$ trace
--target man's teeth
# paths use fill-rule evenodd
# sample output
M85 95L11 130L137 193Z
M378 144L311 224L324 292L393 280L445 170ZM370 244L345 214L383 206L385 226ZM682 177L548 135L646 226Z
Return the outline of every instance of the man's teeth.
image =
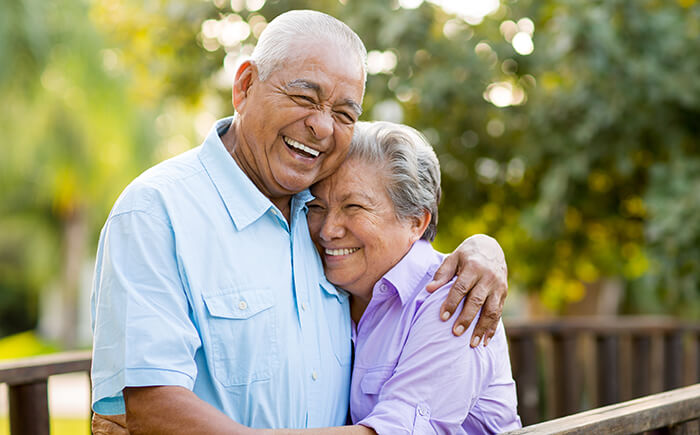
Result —
M318 151L308 147L301 143L290 138L285 137L284 139L286 144L294 148L298 149L307 153L313 156L314 157L316 157L321 153Z
M360 249L358 248L346 248L342 249L325 249L325 253L328 255L333 256L347 255L355 252Z

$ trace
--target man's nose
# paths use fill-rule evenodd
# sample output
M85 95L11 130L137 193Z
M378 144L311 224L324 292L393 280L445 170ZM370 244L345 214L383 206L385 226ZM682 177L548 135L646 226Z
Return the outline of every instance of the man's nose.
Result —
M314 112L314 113L307 117L305 123L307 127L311 132L315 139L323 139L329 136L333 133L333 119L332 114L327 111L322 109Z

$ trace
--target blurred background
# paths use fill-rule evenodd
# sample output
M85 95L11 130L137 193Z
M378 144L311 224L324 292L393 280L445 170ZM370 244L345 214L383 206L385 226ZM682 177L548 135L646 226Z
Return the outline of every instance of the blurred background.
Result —
M0 286L0 359L90 346L89 297L97 238L112 204L129 181L151 165L198 145L216 119L232 114L231 83L238 61L249 54L268 21L289 9L317 9L343 20L361 36L369 51L364 120L381 119L406 123L422 131L434 145L442 165L444 197L441 205L437 247L448 252L467 236L480 232L494 236L505 250L510 272L506 317L532 319L572 315L662 314L692 321L700 320L700 3L695 0L380 0L60 0L0 0Z

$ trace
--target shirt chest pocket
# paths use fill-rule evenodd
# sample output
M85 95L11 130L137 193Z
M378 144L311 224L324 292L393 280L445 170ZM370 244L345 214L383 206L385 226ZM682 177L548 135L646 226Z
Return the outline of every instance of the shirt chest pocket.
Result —
M389 369L376 369L365 373L360 383L360 388L363 394L368 395L378 395L380 392L383 386L391 376L393 370Z
M268 380L278 363L277 325L274 307L274 299L272 291L267 288L247 289L228 289L212 294L203 294L208 316L210 349L213 355L214 376L225 386L247 385L253 382Z

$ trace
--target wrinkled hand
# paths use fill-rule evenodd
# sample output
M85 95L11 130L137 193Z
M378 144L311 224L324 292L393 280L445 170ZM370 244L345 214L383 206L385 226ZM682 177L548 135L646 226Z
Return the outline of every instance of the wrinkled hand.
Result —
M484 347L495 334L502 312L503 304L507 294L507 267L503 251L496 240L486 235L474 235L465 240L454 252L448 256L435 274L433 280L427 287L427 291L432 292L449 282L456 273L457 278L441 308L441 317L444 322L451 317L462 300L466 298L463 308L453 326L453 334L459 336L466 330L480 309L483 309L475 327L470 344L473 348L478 346L483 336Z
M93 435L128 435L129 433L126 427L126 418L125 414L113 415L101 415L94 412L91 424Z

